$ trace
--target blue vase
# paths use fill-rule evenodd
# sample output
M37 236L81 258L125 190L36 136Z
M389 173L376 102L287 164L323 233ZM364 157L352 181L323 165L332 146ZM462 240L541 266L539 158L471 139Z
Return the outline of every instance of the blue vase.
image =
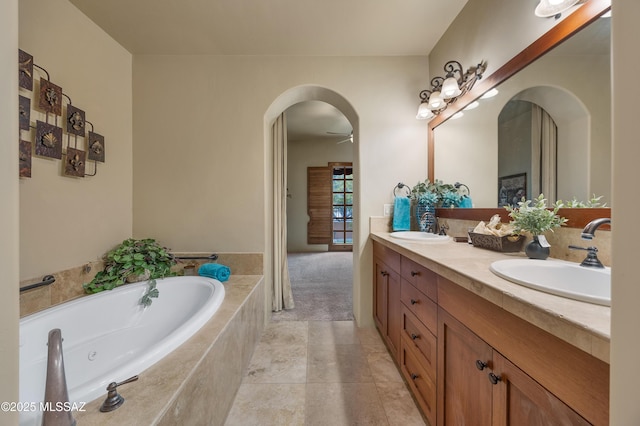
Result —
M416 203L416 218L418 225L419 230L423 232L430 232L435 233L436 227L435 204L429 203Z

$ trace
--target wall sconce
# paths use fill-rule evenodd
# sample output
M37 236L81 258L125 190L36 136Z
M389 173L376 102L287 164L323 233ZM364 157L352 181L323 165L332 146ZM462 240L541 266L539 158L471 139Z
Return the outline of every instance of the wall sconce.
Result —
M461 96L468 92L481 77L486 69L486 64L483 62L474 67L470 67L467 71L463 73L463 66L457 61L449 61L444 65L445 77L438 76L431 79L431 88L423 90L418 94L421 100L416 119L428 119L443 112L449 104L453 103Z
M537 6L535 10L535 15L539 17L548 17L555 16L557 20L560 16L560 14L575 5L580 0L540 0L540 2Z

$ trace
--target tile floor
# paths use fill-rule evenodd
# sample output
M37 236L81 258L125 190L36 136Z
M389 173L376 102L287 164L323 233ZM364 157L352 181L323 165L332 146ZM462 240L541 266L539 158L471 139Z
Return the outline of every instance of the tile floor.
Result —
M226 421L226 426L252 426L325 425L329 426L354 425L400 425L405 426L425 424L416 406L377 331L372 328L358 328L353 321L285 321L270 323L266 328L259 344L256 349Z

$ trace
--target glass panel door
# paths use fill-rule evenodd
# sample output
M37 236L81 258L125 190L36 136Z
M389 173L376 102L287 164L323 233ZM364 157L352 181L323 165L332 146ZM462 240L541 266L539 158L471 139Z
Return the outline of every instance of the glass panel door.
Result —
M329 249L336 250L351 250L353 242L353 169L351 163L332 163L332 207L333 211L332 218L332 242Z

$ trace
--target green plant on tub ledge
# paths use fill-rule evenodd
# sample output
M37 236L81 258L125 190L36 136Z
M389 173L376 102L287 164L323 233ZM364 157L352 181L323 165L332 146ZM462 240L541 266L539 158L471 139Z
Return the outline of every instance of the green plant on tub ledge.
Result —
M525 248L525 252L529 258L536 259L546 259L549 255L549 245L543 234L565 224L568 220L558 215L558 210L564 206L561 200L557 201L551 208L547 208L547 201L541 193L537 198L532 201L523 199L518 203L518 207L504 206L512 219L510 223L513 226L515 234L521 234L526 232L532 235L533 239Z
M91 294L106 290L110 290L123 284L147 280L149 281L149 289L142 298L140 303L146 307L152 303L152 298L157 298L159 294L155 279L176 275L171 270L172 266L176 264L176 260L166 247L162 247L155 239L130 239L125 240L107 253L104 257L105 265L104 269L96 274L92 281L83 285L85 292Z

